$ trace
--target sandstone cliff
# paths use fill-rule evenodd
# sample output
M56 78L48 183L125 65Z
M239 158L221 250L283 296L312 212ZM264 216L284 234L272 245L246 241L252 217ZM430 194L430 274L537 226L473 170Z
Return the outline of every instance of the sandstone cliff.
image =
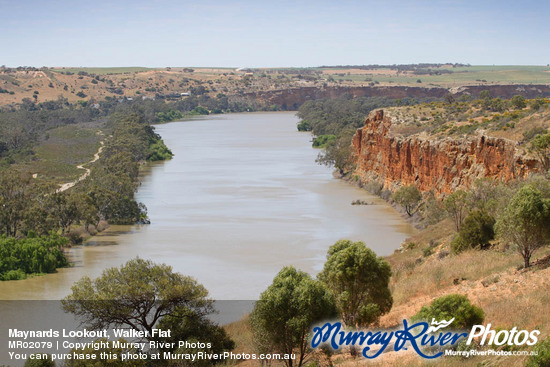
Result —
M363 128L358 129L353 139L353 146L356 162L355 174L363 180L378 180L391 190L397 184L415 184L423 191L434 190L435 194L449 193L459 188L468 187L476 178L490 177L507 181L517 178L523 178L538 168L538 161L522 157L517 153L515 141L481 135L469 138L453 139L449 138L433 140L416 135L404 138L392 134L392 120L380 110L370 114Z

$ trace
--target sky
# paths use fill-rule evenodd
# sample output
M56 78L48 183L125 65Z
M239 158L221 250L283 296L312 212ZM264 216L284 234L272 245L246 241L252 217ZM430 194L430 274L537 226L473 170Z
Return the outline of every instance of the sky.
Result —
M84 1L80 0L0 0L0 65L15 66L136 66L157 67L176 66L203 67L304 67L330 65L401 64L426 62L435 63L457 62L475 65L546 65L550 63L550 1L469 0L424 1L393 0L318 0L314 1L286 0L227 0L223 1L203 0L109 0Z

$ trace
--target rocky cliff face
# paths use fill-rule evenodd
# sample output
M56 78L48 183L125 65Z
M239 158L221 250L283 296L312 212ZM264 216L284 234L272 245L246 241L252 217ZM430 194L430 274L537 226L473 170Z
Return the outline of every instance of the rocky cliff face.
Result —
M525 178L530 172L538 170L538 161L523 158L516 153L516 142L482 135L470 138L454 139L449 138L434 140L417 136L402 138L393 135L391 129L391 119L380 110L371 114L365 122L365 126L357 131L353 139L353 147L356 158L356 169L354 173L364 180L377 180L383 183L385 188L391 189L397 184L401 183L406 185L415 184L423 191L434 190L435 194L449 193L461 187L468 187L476 178L490 177L507 181L517 178Z

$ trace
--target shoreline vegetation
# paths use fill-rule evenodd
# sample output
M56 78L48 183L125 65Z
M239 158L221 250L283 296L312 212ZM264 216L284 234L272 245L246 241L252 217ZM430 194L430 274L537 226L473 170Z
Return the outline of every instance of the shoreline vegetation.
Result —
M403 217L417 227L418 233L410 237L391 255L385 257L392 269L390 287L394 302L392 309L380 319L380 327L396 327L404 319L417 317L430 303L446 296L465 296L484 312L486 320L501 329L510 329L515 326L540 330L542 341L550 335L548 324L541 315L547 304L549 291L546 280L550 273L550 182L548 172L550 153L550 99L544 98L526 99L520 96L505 100L483 93L476 99L455 100L449 97L443 100L405 105L387 104L384 109L394 117L398 116L394 125L401 136L419 134L432 139L451 136L455 139L462 139L474 135L483 128L484 134L505 138L517 142L517 150L526 156L538 160L540 170L527 178L503 182L485 178L472 179L472 185L460 187L450 193L437 196L431 191L422 192L415 186L396 183L389 188L377 179L358 176L351 146L351 137L357 128L362 127L366 113L356 121L348 118L361 111L362 103L346 101L340 103L330 100L308 102L300 108L298 130L312 131L314 142L320 140L324 143L317 162L335 167L335 175L382 198L401 212ZM394 356L390 352L388 357L380 362L399 365L420 364L409 355ZM512 366L529 360L525 358L503 358L499 363ZM490 361L487 357L470 358L468 365L479 365ZM457 357L446 361L449 366L463 365L464 361ZM332 357L333 363L346 363L349 359L342 355ZM336 108L341 106L348 106L343 114ZM481 350L489 347L475 346Z
M40 103L27 99L19 108L0 109L0 205L3 209L0 216L0 281L23 279L29 276L55 272L58 267L70 266L62 249L82 242L113 224L148 224L147 208L135 200L134 195L139 186L139 170L144 163L171 159L173 155L151 124L164 123L208 114L265 110L277 110L272 106L230 101L221 93L214 97L203 96L199 98L193 96L174 102L169 102L146 99L118 100L108 97L97 103L81 101L73 105L60 96L57 100ZM90 162L89 155L96 155ZM78 169L86 169L83 175ZM32 257L25 254L32 251Z
M346 95L336 99L309 101L300 106L298 130L313 132L315 146L321 149L317 163L335 167L338 175L372 192L402 208L404 215L421 229L391 255L380 258L362 242L338 241L329 249L323 270L314 278L294 268L283 268L266 290L250 316L226 327L228 336L238 341L235 346L227 340L227 349L300 353L298 367L308 360L317 365L347 364L358 356L355 349L335 352L309 352L306 335L311 322L338 314L348 328L395 327L404 319L465 317L441 313L452 303L459 303L476 315L475 323L490 322L501 331L516 327L541 330L541 339L549 337L550 328L546 319L550 291L547 280L550 274L550 182L545 174L534 176L524 181L497 182L482 178L445 196L437 197L412 185L395 185L390 190L376 181L363 181L356 173L350 144L353 135L373 108L391 107L412 120L401 125L401 135L447 135L456 138L473 134L482 129L507 138L521 139L519 146L540 159L541 167L548 167L550 140L548 131L549 101L545 98L504 100L480 93L477 99L447 96L441 100L370 98ZM73 229L78 226L89 234L96 233L104 223L148 223L146 208L135 200L134 195L139 185L139 167L143 162L170 159L172 154L150 124L177 119L183 114L206 114L214 111L195 100L196 106L183 99L174 103L146 100L107 100L97 103L85 102L72 105L60 98L52 104L38 103L27 101L21 108L0 112L1 149L0 204L5 208L0 215L2 278L19 279L33 273L54 272L56 267L67 265L61 250L70 242L79 243L83 237ZM33 179L32 161L40 158L34 148L61 134L66 126L74 127L88 139L87 159L97 150L100 137L95 133L100 129L107 137L100 158L90 166L90 175L69 190L54 193L60 178L45 174ZM132 281L121 285L160 291L159 299L170 302L171 290L163 279L174 279L171 268L135 258L120 268L106 269L102 277L95 281L85 276L73 289L66 311L78 313L69 303L103 297L101 291L116 291L107 298L128 297L133 301L132 295L115 287L102 287L102 279L117 281L123 273ZM176 322L193 311L196 336L206 321L202 318L209 310L191 310L187 305L175 304L164 322ZM411 354L389 352L379 363L401 365L422 364ZM181 283L190 287L196 298L208 305L207 292L202 286L182 278ZM84 311L96 315L91 321L107 324L113 321L96 316L113 314L102 309L91 308ZM500 365L517 365L528 358L498 359ZM472 366L495 361L479 356L467 361ZM447 366L464 365L464 359L446 358ZM112 302L110 312L120 312L121 308ZM64 177L80 177L73 170ZM288 321L293 327L278 329ZM258 107L239 105L247 111ZM236 112L229 106L221 112ZM216 96L216 103L223 101L223 96ZM159 279L164 287L156 287Z

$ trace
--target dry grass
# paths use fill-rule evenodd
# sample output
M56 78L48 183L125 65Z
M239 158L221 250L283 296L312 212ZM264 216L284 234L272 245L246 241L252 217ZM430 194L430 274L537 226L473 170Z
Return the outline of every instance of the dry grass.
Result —
M249 353L254 351L254 340L252 332L249 322L249 317L248 315L239 320L231 323L224 326L224 328L230 337L235 341L236 347L234 351L236 353L240 353L244 352Z
M531 330L536 329L541 331L540 341L550 335L550 324L548 320L548 307L550 296L550 247L539 250L532 259L534 264L529 270L517 270L524 260L515 252L495 250L479 251L474 250L441 258L437 253L448 249L448 244L453 232L453 225L448 219L420 232L405 243L415 242L414 248L396 252L387 258L392 265L394 274L391 280L391 286L394 299L394 305L391 311L381 319L381 327L393 327L417 313L421 307L430 303L434 298L453 293L464 294L476 305L485 310L485 323L491 323L493 329L498 328L510 329L515 326L521 329ZM443 357L434 362L423 359L411 351L402 351L396 352L388 352L372 361L367 361L363 358L353 358L347 353L339 352L332 357L331 361L334 366L344 367L361 365L384 366L422 366L435 364L439 366L522 366L528 357L508 357L480 356L467 358L457 357ZM225 327L237 344L236 352L254 351L253 339L247 317ZM433 254L424 258L423 251L432 242ZM252 361L238 363L239 366L259 366ZM329 365L328 361L320 358L317 365L322 366Z

